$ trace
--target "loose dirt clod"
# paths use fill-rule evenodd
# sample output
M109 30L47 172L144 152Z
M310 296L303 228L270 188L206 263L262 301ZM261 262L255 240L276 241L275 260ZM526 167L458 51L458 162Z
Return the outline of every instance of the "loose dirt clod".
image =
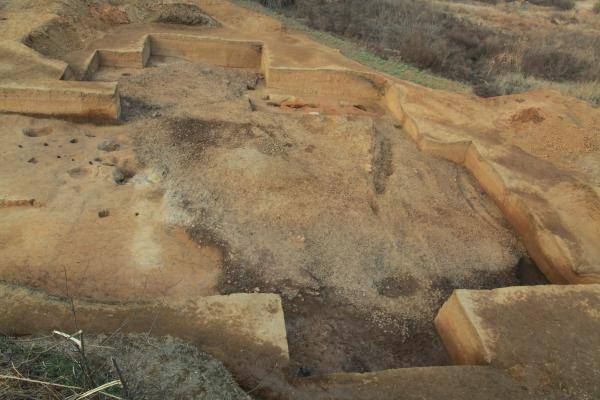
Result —
M109 152L117 151L120 147L120 144L116 142L117 141L110 139L112 140L106 140L100 143L97 148L102 151Z

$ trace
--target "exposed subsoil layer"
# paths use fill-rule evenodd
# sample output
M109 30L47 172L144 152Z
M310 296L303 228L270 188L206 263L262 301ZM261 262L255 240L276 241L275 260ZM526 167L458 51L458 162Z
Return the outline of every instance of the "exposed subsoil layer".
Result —
M302 110L276 108L259 99L269 91L260 86L250 93L258 79L254 72L193 64L178 60L153 58L146 70L102 69L94 79L119 82L123 106L123 125L105 127L16 116L0 116L1 170L14 172L0 175L0 184L8 193L0 237L2 279L51 292L108 301L120 301L258 291L279 293L283 297L292 363L291 374L307 375L337 371L369 371L395 367L445 364L446 356L433 328L433 316L453 288L488 288L516 284L515 266L525 252L501 213L466 172L454 164L425 155L390 117L376 113L349 116L340 111L310 116ZM71 34L61 20L30 43L44 54L68 60ZM131 11L123 17L104 9L97 23L99 30L129 20L145 21L146 16ZM249 107L248 94L257 101L257 112ZM84 49L86 43L77 43L70 50ZM76 18L70 26L80 27L84 23ZM81 39L97 38L96 30Z
M132 125L138 132L136 154L148 168L157 168L165 178L166 200L178 211L179 221L199 244L221 247L225 258L218 289L223 293L262 291L280 293L284 300L293 369L305 374L338 371L365 371L412 365L437 365L446 363L445 354L431 326L436 311L454 287L489 288L517 283L513 268L524 253L501 214L464 171L448 162L432 159L418 151L408 136L385 117L312 116L297 112L283 113L265 106L253 113L242 95L250 78L249 73L184 63L154 60L154 67L120 81L123 92L130 103L142 104ZM164 118L145 118L142 112L152 100L153 115L169 115ZM166 99L173 93L179 95L177 105Z
M258 99L268 92L259 85L256 91L247 90L258 80L254 72L187 63L180 60L154 58L144 70L102 69L96 79L118 80L123 99L123 126L104 127L8 116L2 137L8 146L3 161L20 165L19 174L2 177L13 192L28 193L45 207L10 208L14 220L4 237L3 279L69 295L115 301L132 299L259 291L280 293L283 299L292 361L291 374L307 375L337 371L366 371L405 366L446 364L446 355L433 329L432 318L453 287L478 288L497 287L516 283L514 267L524 252L502 215L466 172L451 163L425 156L394 121L385 116L307 115L301 110L287 112L257 99L258 111L251 111L246 94ZM75 244L44 261L49 250L31 244L28 259L21 258L23 245L35 235L45 244L47 232L21 223L35 213L38 227L54 223L63 240ZM191 248L177 231L184 230L200 247ZM41 186L39 194L24 177ZM108 265L125 265L111 273ZM72 226L65 232L61 220ZM106 255L119 262L108 264ZM108 241L96 251L97 242Z

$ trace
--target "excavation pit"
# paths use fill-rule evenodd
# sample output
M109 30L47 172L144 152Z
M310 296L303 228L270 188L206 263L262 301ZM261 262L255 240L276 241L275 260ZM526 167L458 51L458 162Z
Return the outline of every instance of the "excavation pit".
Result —
M48 181L49 192L60 196L65 220L77 221L72 234L56 232L81 248L92 239L105 244L112 259L128 266L105 276L107 250L79 257L75 249L54 259L66 269L70 295L104 301L120 301L141 298L264 292L282 296L291 358L290 374L303 370L318 375L336 372L367 372L402 367L445 365L449 362L433 327L434 316L453 288L493 288L517 283L513 268L525 251L497 208L462 168L424 155L395 123L385 115L306 114L294 111L278 112L265 105L254 112L247 106L247 93L256 94L258 103L270 89L260 86L251 91L246 87L258 77L255 69L227 68L170 57L152 56L144 68L102 67L93 78L118 82L123 106L123 124L117 127L85 127L94 138L74 134L77 124L57 122L50 144L69 143L69 155L84 164L105 152L110 165L69 166L62 173L69 178L66 187ZM11 267L10 280L65 296L65 270L55 267L52 273L41 260L48 250L30 248L40 259L40 266L28 266L26 278ZM111 210L108 217L100 219L91 212L89 223L68 216L78 201L90 208L88 197L96 197L97 208ZM118 188L114 182L114 170L135 167L136 175ZM6 262L23 267L16 257L23 242L8 247ZM104 141L118 145L110 153L97 150ZM41 171L26 170L34 183ZM49 169L59 172L64 167L56 160ZM42 153L33 152L43 165L49 163ZM112 187L113 195L99 194L102 187ZM161 233L160 222L176 225ZM198 244L196 250L181 228ZM134 263L124 263L133 251ZM28 118L19 118L19 123L28 125ZM75 144L68 141L74 136L81 138ZM19 228L25 238L29 235L23 226ZM469 247L469 253L456 250Z
M488 102L423 89L367 70L306 39L283 33L266 20L229 19L234 5L205 2L224 24L198 28L144 23L98 24L72 52L38 35L30 43L46 57L12 44L3 47L30 61L36 76L47 80L8 82L0 75L0 109L12 113L79 116L83 122L0 113L1 170L2 206L0 210L0 281L38 290L20 297L37 299L36 310L51 302L50 313L59 313L68 326L64 303L44 297L49 294L82 301L83 312L107 312L107 327L119 326L109 307L119 307L120 317L140 310L144 330L151 316L130 303L176 302L173 312L180 313L186 300L225 296L276 294L281 300L282 313L275 312L287 335L275 378L263 369L243 383L249 389L266 380L264 393L293 393L287 382L302 377L308 385L326 375L324 386L381 376L405 378L424 370L443 380L464 376L457 368L417 369L408 367L448 366L458 358L448 356L434 326L435 314L456 289L488 289L548 282L532 267L537 263L550 282L593 282L596 278L597 198L577 172L572 156L539 160L540 148L523 145L524 132L535 137L550 123L580 135L553 96L520 101L498 99ZM188 313L180 319L169 319L161 332L193 340ZM531 108L530 101L541 110L533 131L510 116ZM17 333L47 329L53 323L26 320ZM484 381L506 382L487 369L473 369L473 376ZM578 125L593 126L587 108L576 109ZM118 124L97 126L84 121L100 116ZM206 334L215 337L236 328L226 324ZM240 369L236 378L246 380L248 371ZM557 119L542 108L556 107ZM220 358L233 357L219 347ZM107 328L90 323L90 329L97 331ZM404 372L377 372L404 367ZM66 43L74 30L66 29ZM108 151L102 143L116 144Z

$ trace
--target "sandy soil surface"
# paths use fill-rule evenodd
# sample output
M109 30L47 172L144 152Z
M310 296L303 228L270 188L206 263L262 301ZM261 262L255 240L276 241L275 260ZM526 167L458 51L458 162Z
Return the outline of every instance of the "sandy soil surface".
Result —
M397 122L374 105L344 108L347 99L336 98L316 111L271 106L261 99L269 93L254 71L227 69L164 58L152 58L147 69L101 69L94 79L119 82L123 108L123 124L105 126L11 115L0 115L0 165L3 202L0 236L0 279L71 296L111 301L126 301L164 297L189 297L238 292L276 292L283 297L292 362L291 374L306 375L340 371L369 371L396 367L446 364L446 355L433 329L433 317L453 288L490 288L517 284L516 266L526 252L500 211L461 166L423 154ZM141 25L120 27L127 22L151 22L153 2L124 2L118 7L68 2L69 10L51 3L59 15L54 20L45 7L11 1L1 10L9 22L0 26L9 38L25 38L41 53L79 65L91 47L115 40L106 31L126 33L124 41L135 39ZM198 32L208 29L231 35L231 25L253 32L252 38L270 37L271 42L289 51L277 53L273 63L356 66L335 52L296 36L286 36L279 24L265 17L249 18L230 12L230 4L207 0L202 3L223 26L176 28ZM586 146L584 127L576 141L561 143L553 153L539 139L535 121L555 118L541 110L515 115L521 102L502 98L507 115L489 122L500 130L504 124L525 124L522 131L507 133L505 139L569 168L571 156ZM18 21L31 14L33 22L26 29ZM54 22L39 30L38 22L45 18ZM430 112L440 119L446 116L432 105Z
M449 162L434 159L419 152L409 137L386 116L307 115L300 111L286 112L257 99L259 111L252 112L244 95L257 76L250 71L225 69L166 59L153 59L145 70L102 69L96 79L119 80L123 100L125 124L110 128L5 115L3 164L18 166L17 173L3 176L3 186L34 199L36 205L12 209L3 242L3 279L64 293L67 284L72 295L109 300L259 291L281 293L284 302L294 368L310 373L374 370L409 365L445 364L445 354L433 330L432 320L439 306L454 287L496 287L515 283L514 267L524 252L501 214L467 173ZM258 99L267 91L260 86L249 94ZM119 146L115 151L99 150L108 142Z

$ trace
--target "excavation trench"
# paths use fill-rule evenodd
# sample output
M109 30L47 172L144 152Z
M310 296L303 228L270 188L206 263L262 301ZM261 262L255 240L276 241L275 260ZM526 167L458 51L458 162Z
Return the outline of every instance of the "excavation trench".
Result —
M524 248L500 211L463 167L423 154L396 120L387 115L379 102L385 87L383 80L346 71L302 70L291 68L264 68L269 55L261 43L190 37L166 32L145 36L134 31L131 49L119 50L98 50L86 59L79 71L86 80L118 82L122 111L120 129L138 168L156 190L151 193L164 221L182 228L202 247L218 250L219 274L202 275L202 285L222 293L278 293L282 298L291 361L288 373L294 378L338 372L364 372L403 367L446 365L449 360L432 324L435 314L454 288L488 289L526 283L531 279L523 270ZM177 290L192 274L157 291L164 295L198 294L190 284L183 293ZM116 301L107 287L102 292L81 295ZM59 287L44 279L32 280L41 289ZM104 127L90 127L91 134L105 137ZM79 60L80 54L69 55L55 49L65 60ZM286 97L285 102L272 102L273 95ZM36 128L30 132L50 132L48 128ZM108 35L98 45L112 41ZM95 157L88 149L85 158ZM47 43L38 38L37 47ZM169 272L176 274L176 264Z
M400 367L445 365L449 362L432 323L435 313L454 288L486 289L519 284L515 267L525 251L497 208L463 169L449 162L434 159L420 152L408 136L385 116L347 116L341 112L322 109L319 115L307 115L306 110L277 108L262 100L270 90L261 85L247 89L256 78L252 70L222 68L165 57L153 57L145 70L100 69L98 79L118 79L125 100L124 118L136 134L136 154L147 168L156 168L165 178L166 198L183 216L189 234L199 245L220 247L224 261L218 285L219 293L277 293L282 297L291 359L289 375L299 377L338 372L367 372ZM246 100L249 96L255 100L259 111L252 111ZM359 223L348 219L349 211Z
M322 95L292 91L301 87L298 71L278 71L272 77L280 89L266 88L258 67L260 48L251 43L232 43L233 50L207 53L205 47L217 42L191 41L204 49L197 54L214 54L215 60L184 54L186 46L168 36L155 35L146 41L153 50L127 54L101 52L89 59L87 77L92 81L118 82L123 124L114 127L86 126L86 131L98 141L115 136L121 144L115 152L98 154L97 148L82 139L68 147L82 150L68 158L88 160L99 168L132 168L137 172L116 191L96 192L80 188L75 198L120 205L118 210L99 204L108 211L99 228L113 231L110 243L119 243L125 256L132 234L135 266L117 295L104 274L103 253L85 254L85 270L78 266L82 257L58 258L72 274L71 294L81 278L80 296L99 300L123 301L122 293L141 298L240 293L277 293L282 297L291 362L288 374L294 378L338 372L367 372L400 367L445 365L449 362L432 323L436 312L454 288L492 288L518 284L514 267L525 252L502 214L462 167L423 154L404 130L374 101L356 95L344 74L337 75ZM48 274L29 268L27 278L15 272L9 280L60 293L65 276L59 268ZM213 255L184 246L180 252L177 236L164 232L174 243L162 239L145 218L150 213L156 221L184 229L195 242ZM71 181L91 180L88 187L111 184L100 174L73 174L75 164L65 171ZM37 126L24 135L31 140L55 140L50 128ZM116 224L136 227L120 243ZM176 259L186 260L179 280ZM362 81L374 95L379 95L372 82ZM244 66L247 60L252 68L227 68L214 65ZM68 202L56 205L69 216ZM324 80L322 72L315 71L311 79ZM81 235L67 239L77 243ZM111 245L117 257L122 251Z
M423 384L486 396L493 387L514 387L504 368L521 364L523 353L500 368L482 346L484 335L496 346L493 324L512 339L511 313L500 324L495 305L484 317L493 323L472 320L457 298L482 297L496 301L513 290L486 292L458 291L447 301L455 289L484 289L549 283L524 249L555 284L596 282L597 198L578 164L595 143L582 129L597 125L581 104L567 110L555 93L533 93L479 101L468 96L430 90L373 73L257 14L245 21L224 2L204 2L223 19L223 25L193 5L131 0L107 4L66 0L43 11L28 7L36 27L1 21L8 38L0 44L4 59L0 61L0 170L11 172L0 176L0 243L0 298L7 307L0 317L8 335L45 334L56 328L110 334L115 331L176 336L221 359L246 389L265 398L312 398L310 385L316 383L319 396L327 397L339 383L350 397L371 389L368 380L393 397L411 381L421 396ZM478 348L468 363L491 363L490 367L406 368L451 364L436 327L456 364L467 342ZM580 145L548 147L567 133ZM376 375L328 374L386 370ZM460 324L468 318L472 324L468 336ZM26 7L14 0L9 8ZM439 312L443 302L452 310Z

